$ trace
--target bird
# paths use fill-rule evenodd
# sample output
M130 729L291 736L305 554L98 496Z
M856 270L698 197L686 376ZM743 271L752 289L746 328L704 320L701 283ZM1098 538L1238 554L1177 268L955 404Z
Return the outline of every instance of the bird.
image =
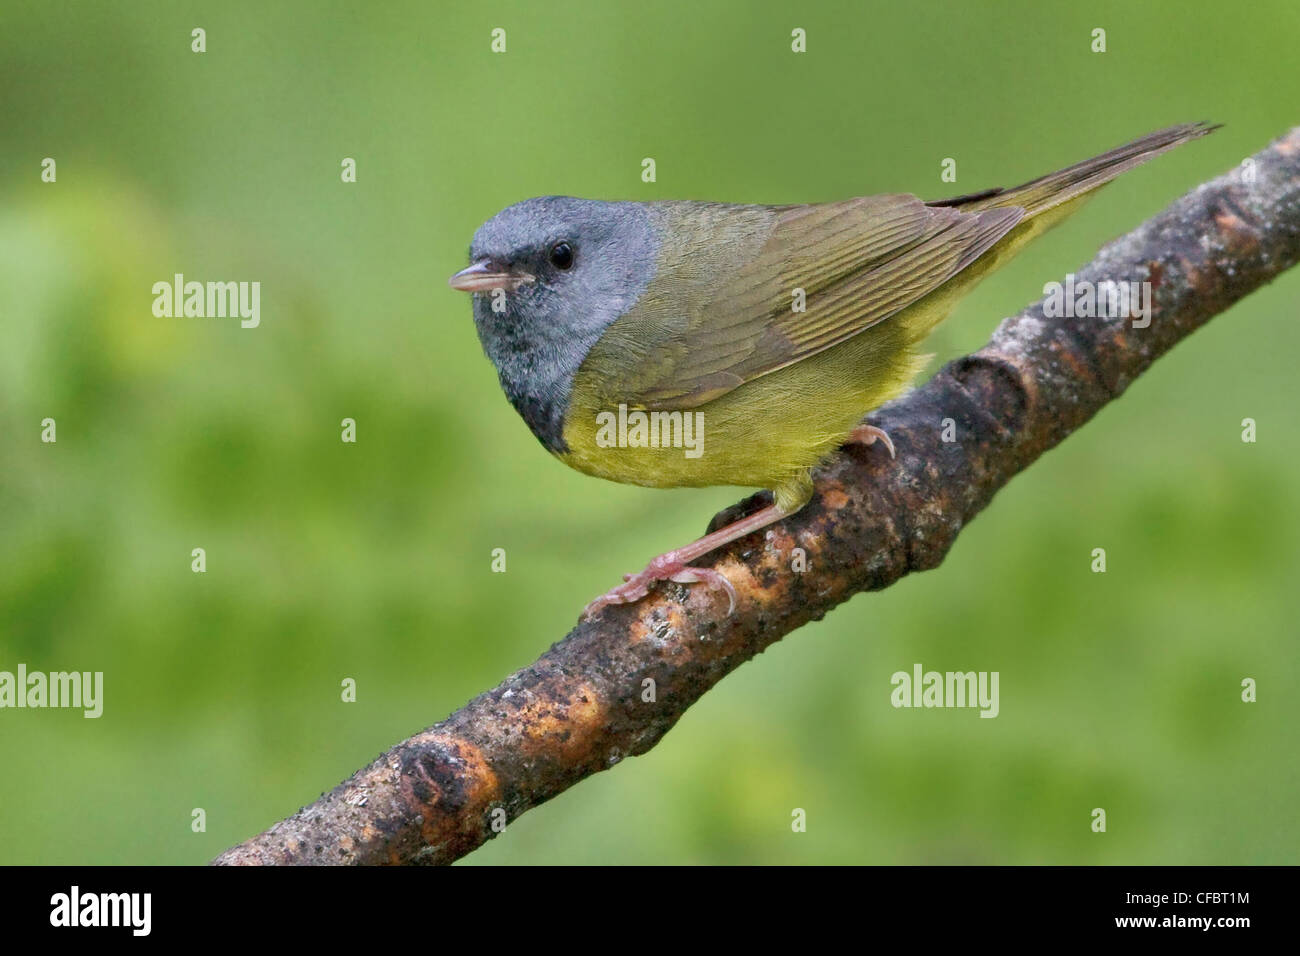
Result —
M449 286L472 294L475 331L506 396L547 452L588 476L651 487L739 486L771 490L771 504L655 559L585 608L588 620L609 605L639 602L657 582L701 583L728 596L728 613L735 611L736 588L721 571L691 564L721 546L795 514L813 495L812 469L847 443L878 444L892 457L897 453L889 434L862 421L865 415L907 390L929 361L920 346L961 297L1031 241L1078 209L1092 191L1150 159L1219 127L1192 122L1160 130L1014 188L994 188L933 202L896 192L822 203L769 205L680 200L608 201L546 195L511 204L478 227L469 250L470 264L450 277Z

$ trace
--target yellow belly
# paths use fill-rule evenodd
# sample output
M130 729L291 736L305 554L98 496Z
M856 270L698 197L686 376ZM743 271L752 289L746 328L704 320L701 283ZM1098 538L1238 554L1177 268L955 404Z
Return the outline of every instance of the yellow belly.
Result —
M657 487L730 485L779 489L805 486L807 469L837 449L865 414L904 391L925 362L907 348L900 323L886 322L827 351L758 378L698 407L657 416L625 407L611 399L593 400L593 388L576 387L563 432L569 451L557 457L581 472L615 481Z

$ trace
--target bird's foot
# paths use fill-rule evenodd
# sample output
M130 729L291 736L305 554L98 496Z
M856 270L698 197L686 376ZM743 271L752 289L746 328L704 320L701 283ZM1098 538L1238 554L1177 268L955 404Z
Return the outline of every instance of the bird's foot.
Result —
M588 604L583 613L583 620L590 620L598 611L611 604L635 603L645 597L649 592L651 585L659 581L671 581L685 584L705 582L711 590L722 590L726 592L729 600L728 615L734 611L736 600L735 588L725 576L714 569L689 566L677 552L670 552L655 558L641 573L624 575L625 582Z
M872 425L862 425L857 427L850 433L848 441L862 444L868 446L878 441L882 441L892 458L896 458L895 448L888 434L884 430Z
M690 566L692 562L727 544L767 527L798 510L773 503L752 514L736 520L687 545L657 557L639 574L624 576L625 583L592 602L584 609L583 620L589 620L603 608L611 604L633 603L646 596L653 583L666 580L686 584L703 582L712 590L726 591L729 603L727 614L733 614L736 604L736 590L729 580L717 570Z

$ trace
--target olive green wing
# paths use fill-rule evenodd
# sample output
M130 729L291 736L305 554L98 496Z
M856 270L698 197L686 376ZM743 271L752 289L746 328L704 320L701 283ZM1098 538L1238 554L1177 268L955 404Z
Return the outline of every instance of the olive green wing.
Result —
M713 264L722 268L700 270L696 255L660 264L663 289L697 288L690 297L652 296L640 318L656 332L653 360L643 366L631 401L644 407L690 408L705 403L748 381L828 349L903 310L935 290L981 256L1024 217L1024 209L1015 206L972 212L928 205L911 195L876 195L829 204L768 208L769 222L740 259L723 251ZM725 226L717 218L726 215L715 206L701 232ZM798 311L798 290L802 290L803 310ZM751 225L754 207L745 207Z

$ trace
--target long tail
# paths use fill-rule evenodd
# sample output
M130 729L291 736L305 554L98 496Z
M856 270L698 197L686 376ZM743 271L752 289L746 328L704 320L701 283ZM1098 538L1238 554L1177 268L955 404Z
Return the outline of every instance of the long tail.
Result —
M930 202L930 206L955 206L966 212L1008 206L1019 206L1026 210L1028 219L1054 208L1095 189L1131 169L1179 145L1208 134L1221 124L1191 123L1174 126L1154 132L1119 147L1011 189L994 189L966 196Z
M904 314L903 323L909 342L919 345L948 314L954 305L984 277L1004 265L1026 245L1076 211L1086 200L1087 194L1125 172L1168 150L1213 131L1218 125L1195 123L1176 126L1155 132L1097 156L1011 189L991 189L978 193L928 203L932 206L949 206L972 212L1011 206L1024 208L1027 212L1020 223L992 248L952 280L925 299L926 307L909 309Z

